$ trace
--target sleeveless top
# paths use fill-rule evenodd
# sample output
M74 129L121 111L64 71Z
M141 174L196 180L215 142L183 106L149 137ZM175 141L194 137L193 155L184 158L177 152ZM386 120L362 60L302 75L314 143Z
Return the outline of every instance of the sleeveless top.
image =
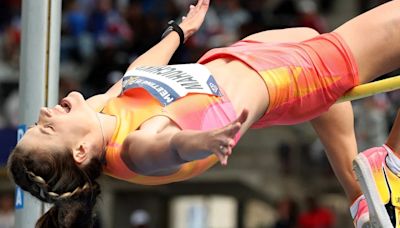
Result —
M236 114L231 103L226 95L221 91L213 77L204 65L196 64L187 64L152 67L140 67L127 72L123 77L122 92L118 97L110 99L105 106L102 112L116 117L117 123L111 140L107 146L106 153L106 163L103 168L107 175L130 182L146 185L158 185L185 180L201 174L215 164L218 160L215 155L211 155L206 158L182 164L178 171L172 174L164 176L145 176L134 172L125 164L121 157L122 146L125 139L130 133L138 129L143 122L155 116L165 116L169 118L183 130L209 130L222 127L236 119ZM235 139L237 141L240 135L237 135Z

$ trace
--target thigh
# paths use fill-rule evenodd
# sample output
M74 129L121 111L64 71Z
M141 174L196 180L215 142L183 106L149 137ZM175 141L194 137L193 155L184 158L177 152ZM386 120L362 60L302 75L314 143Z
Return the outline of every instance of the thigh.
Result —
M278 29L265 31L253 34L244 38L243 40L250 40L262 42L300 42L314 37L320 34L315 30L310 28L302 27L295 27L297 28Z
M349 21L335 30L344 40L353 54L358 66L360 83L371 81L377 77L398 68L400 64L400 0L395 0L377 7Z

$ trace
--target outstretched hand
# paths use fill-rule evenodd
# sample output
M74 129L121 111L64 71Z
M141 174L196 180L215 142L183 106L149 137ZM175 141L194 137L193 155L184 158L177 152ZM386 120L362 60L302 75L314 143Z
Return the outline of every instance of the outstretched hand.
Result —
M248 114L248 110L244 109L238 118L227 125L221 128L211 131L208 138L207 142L209 150L215 154L218 158L222 166L223 165L227 165L228 158L232 153L233 146L235 145L234 137L239 131L243 123L247 120Z
M182 22L179 25L182 29L184 32L185 41L192 35L196 32L198 31L204 20L206 14L209 7L210 0L198 0L196 6L192 5L190 5L188 14L182 18Z

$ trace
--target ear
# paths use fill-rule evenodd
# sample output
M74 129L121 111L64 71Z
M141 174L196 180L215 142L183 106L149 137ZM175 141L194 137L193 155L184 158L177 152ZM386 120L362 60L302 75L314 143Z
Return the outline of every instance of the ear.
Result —
M73 157L76 163L81 164L88 158L88 149L84 144L80 144L78 148L73 151Z

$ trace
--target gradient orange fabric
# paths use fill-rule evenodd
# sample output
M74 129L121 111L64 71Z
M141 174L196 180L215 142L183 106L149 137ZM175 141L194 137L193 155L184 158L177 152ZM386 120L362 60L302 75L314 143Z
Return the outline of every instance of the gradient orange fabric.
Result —
M135 173L126 166L120 155L123 143L128 134L137 129L146 120L154 116L161 115L169 117L172 120L182 129L203 130L207 130L224 126L235 119L236 115L230 102L226 96L219 97L210 95L200 94L190 94L173 102L166 106L161 105L158 100L153 97L142 88L128 89L118 97L110 100L104 108L102 112L117 117L117 126L114 132L111 142L108 144L106 152L106 164L104 168L105 173L116 178L135 183L145 185L158 185L185 180L196 176L202 173L215 164L218 160L216 156L212 155L204 159L190 162L183 164L179 170L173 174L165 176L146 176Z
M358 71L356 63L349 49L339 35L335 33L327 33L299 43L264 43L256 41L246 40L240 41L229 47L213 49L206 53L198 62L203 64L218 58L235 58L243 62L251 67L258 72L265 82L269 96L269 104L268 109L264 116L251 127L256 128L262 128L273 125L288 125L295 124L310 120L318 116L329 109L332 104L347 91L358 84Z

